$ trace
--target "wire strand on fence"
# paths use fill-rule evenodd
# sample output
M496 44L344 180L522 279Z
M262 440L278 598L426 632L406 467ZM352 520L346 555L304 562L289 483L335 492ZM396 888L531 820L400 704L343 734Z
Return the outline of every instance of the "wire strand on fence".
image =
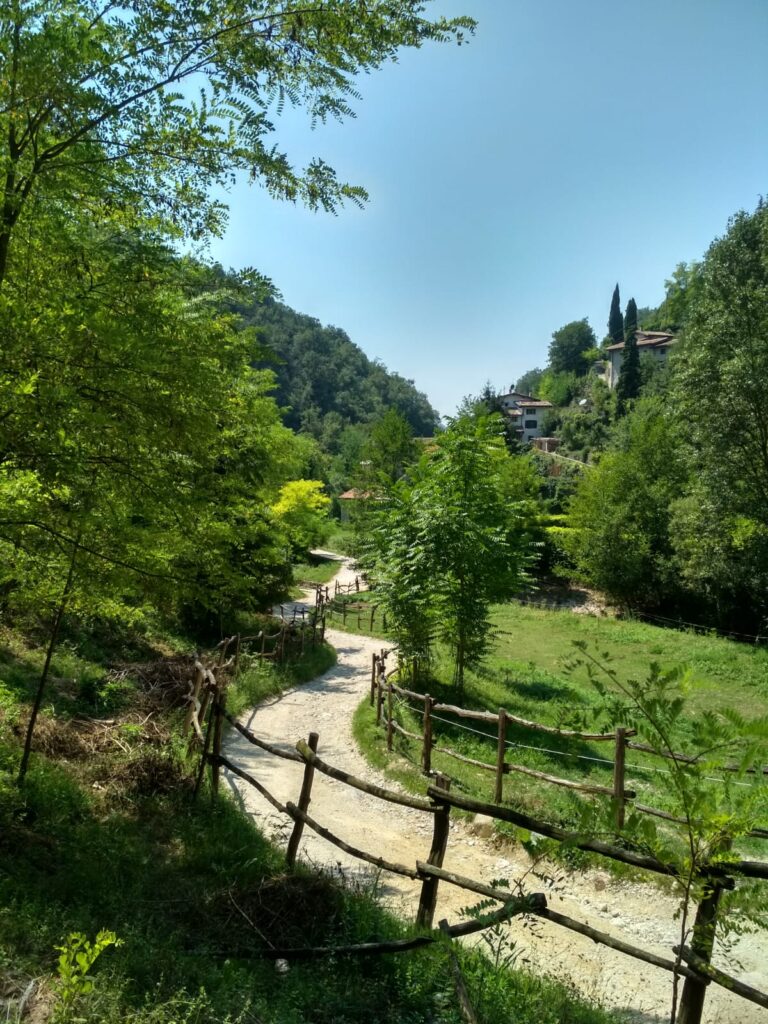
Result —
M508 749L522 749L567 758L576 759L588 762L597 763L613 768L615 762L610 759L539 747L508 740L504 742ZM485 739L492 739L489 733L441 717L433 713L432 718L450 726L478 735ZM667 769L627 762L625 768L632 769L670 776L675 774ZM704 776L704 780L713 782L725 784L725 779L716 777ZM748 788L752 784L744 782L731 781L730 784Z

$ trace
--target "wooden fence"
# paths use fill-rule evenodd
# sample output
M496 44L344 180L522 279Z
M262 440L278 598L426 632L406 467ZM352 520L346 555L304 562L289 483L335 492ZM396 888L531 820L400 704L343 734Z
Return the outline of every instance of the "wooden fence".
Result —
M361 576L357 576L349 584L340 584L336 581L332 592L326 584L308 584L308 589L313 588L315 592L315 605L311 611L329 619L340 620L343 626L354 623L359 631L366 627L368 632L372 632L375 624L380 623L385 631L387 627L386 614L379 605L368 601L357 601L351 598L366 590L366 585Z
M678 877L678 868L626 842L621 845L579 835L496 802L481 802L451 791L450 778L440 774L420 798L371 784L318 757L319 736L313 732L289 751L263 740L226 711L226 683L217 683L213 670L204 670L213 699L209 701L207 723L199 710L194 712L195 734L202 750L195 792L199 791L206 765L210 765L212 792L218 793L222 768L252 787L274 808L294 822L285 857L290 867L295 864L305 826L351 856L378 869L421 882L415 918L422 932L408 939L335 948L268 949L260 955L294 960L320 956L402 952L437 940L437 934L428 931L433 925L439 884L443 882L500 902L501 908L490 917L451 926L441 920L438 931L453 939L518 915L538 917L685 979L678 1024L699 1024L707 986L713 982L744 998L768 1009L768 995L710 965L714 938L713 925L721 892L735 887L738 878L768 879L768 863L742 860L718 861L700 868L708 893L698 907L689 945L673 948L674 957L659 956L549 908L544 894L514 894L444 869L443 864L449 840L451 809L458 808L512 823L537 834L615 861L666 876ZM387 860L384 856L355 848L308 814L314 778L318 772L338 783L366 793L373 798L424 813L433 819L432 842L425 858L411 866ZM258 779L241 768L222 753L223 728L225 721L250 743L275 757L289 760L304 768L297 802L281 803ZM371 693L381 718L383 692L390 708L395 685L386 679L386 650L372 658ZM601 740L617 742L615 734L600 735ZM462 1005L465 1019L472 1020L472 1010ZM429 716L425 716L425 735L429 737ZM389 729L394 721L390 712L385 719ZM436 709L426 698L424 708ZM508 721L506 711L497 721Z
M628 804L637 811L677 825L687 825L686 820L665 811L637 802L637 793L626 785L627 766L626 751L630 750L683 763L695 763L696 758L677 752L666 753L658 751L646 744L634 741L636 730L621 726L610 732L586 732L564 729L524 719L502 708L495 712L470 709L438 702L433 697L400 686L393 682L398 670L387 676L382 656L373 654L370 702L376 709L376 722L385 726L388 751L392 751L395 733L413 741L421 746L420 761L424 775L431 774L432 753L437 752L461 762L494 774L493 798L495 803L502 803L504 775L518 773L548 784L595 796L609 797L613 802L615 827L619 831L623 828ZM612 758L600 759L612 767L613 780L610 786L575 781L550 774L507 760L508 749L507 728L509 724L565 740L584 742L601 742L612 745ZM496 729L495 759L492 763L466 756L448 747L440 745L434 736L434 720L441 715L449 715L452 719L436 719L453 727L462 728L461 720L471 720ZM418 704L422 710L421 731L417 733L406 729L395 720L394 705L395 696L411 705ZM755 828L748 833L751 838L768 839L768 828ZM719 769L725 772L739 771L736 765L724 764ZM761 770L768 775L768 765Z

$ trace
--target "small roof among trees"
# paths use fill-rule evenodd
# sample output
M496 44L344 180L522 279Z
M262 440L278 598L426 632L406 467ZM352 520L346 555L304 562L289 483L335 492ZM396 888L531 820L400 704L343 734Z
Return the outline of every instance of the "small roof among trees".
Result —
M636 331L636 342L639 347L659 347L678 342L676 336L668 332L658 331ZM614 351L623 350L625 345L624 341L607 346L606 351Z

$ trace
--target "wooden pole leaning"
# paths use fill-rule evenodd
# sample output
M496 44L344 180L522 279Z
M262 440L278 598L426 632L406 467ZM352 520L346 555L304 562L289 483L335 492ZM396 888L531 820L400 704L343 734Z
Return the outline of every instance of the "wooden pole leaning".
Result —
M431 772L431 755L433 743L432 734L432 711L434 700L428 693L425 696L423 722L423 736L422 767L423 773L428 776Z
M498 804L502 803L503 793L503 783L505 764L506 740L506 712L504 708L499 708L498 713L497 759L494 798L494 802Z
M385 674L382 670L378 676L377 683L376 716L376 724L378 727L381 723L382 711L382 707L384 700L384 688L382 684L387 680Z
M453 948L450 928L446 919L439 921L440 932L445 937L459 1006L462 1016L466 1024L479 1024L476 1014L472 1005L458 958Z
M625 785L626 730L625 728L620 727L616 729L613 784L614 792L615 822L617 831L621 831L624 827L626 802Z
M698 906L694 922L691 947L701 960L708 964L713 950L717 911L722 889L715 881L710 891ZM686 977L679 1007L678 1024L700 1024L702 1017L706 992L709 982L705 977L694 979Z
M213 746L211 759L212 771L211 779L212 785L212 794L214 798L218 795L220 778L220 764L219 760L221 755L224 717L226 708L226 687L221 679L218 683L212 710L214 718L213 737Z
M196 798L201 787L205 769L208 758L208 751L216 718L216 684L215 681L210 685L210 691L213 695L204 740L202 751L193 793L193 798Z
M193 678L189 698L189 703L185 715L183 726L183 735L187 736L192 725L192 720L197 705L201 687L205 679L205 670L201 662L195 661Z
M315 769L311 762L306 762L305 766L300 794L297 806L301 812L307 813L311 798L311 792ZM304 827L304 822L300 819L296 819L294 825L286 852L286 862L289 868L294 868L298 850ZM316 732L310 732L308 739L308 745L313 753L317 752L319 737Z
M371 682L370 689L370 706L373 707L375 702L377 675L377 656L375 652L372 652Z
M391 752L393 748L393 711L392 688L392 683L388 681L387 686L387 748L388 752Z
M443 802L434 817L433 839L427 863L438 867L442 867L449 836L450 824L450 805ZM416 926L423 928L432 928L436 906L439 878L432 876L428 876L423 879L416 918ZM435 784L437 788L446 792L450 790L450 778L438 773Z
M718 880L710 879L707 884L707 889L697 908L691 936L691 951L706 964L710 962L714 946L718 908L723 890L723 887ZM701 1024L706 992L709 981L706 977L694 979L686 976L679 1006L678 1024ZM721 849L730 849L730 840L722 844Z

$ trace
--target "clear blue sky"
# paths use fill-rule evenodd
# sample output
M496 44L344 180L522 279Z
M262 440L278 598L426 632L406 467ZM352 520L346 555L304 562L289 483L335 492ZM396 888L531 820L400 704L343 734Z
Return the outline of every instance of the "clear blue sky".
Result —
M403 53L400 62L361 78L357 120L311 129L305 114L290 112L277 123L277 140L300 164L319 154L335 167L342 179L367 186L372 199L364 211L351 208L336 217L273 201L260 188L238 185L229 195L230 227L210 253L227 267L254 266L273 279L288 305L344 329L366 353L415 381L443 414L451 414L464 394L478 392L486 380L505 388L527 369L545 363L552 330L587 315L600 340L604 335L613 285L620 282L623 305L633 295L640 307L661 301L664 281L679 261L699 258L738 208L753 209L768 184L768 0L437 0L435 13L473 15L480 24L469 46L435 45Z

